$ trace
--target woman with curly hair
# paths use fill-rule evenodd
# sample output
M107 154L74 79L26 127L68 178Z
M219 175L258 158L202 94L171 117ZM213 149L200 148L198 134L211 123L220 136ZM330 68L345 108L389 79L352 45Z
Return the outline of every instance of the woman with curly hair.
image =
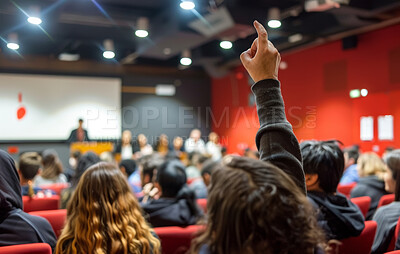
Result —
M101 162L90 167L82 176L72 197L67 206L67 222L58 242L56 248L56 254L68 253L108 253L160 254L160 245L159 241L142 216L141 209L130 188L124 176L119 169L112 164Z

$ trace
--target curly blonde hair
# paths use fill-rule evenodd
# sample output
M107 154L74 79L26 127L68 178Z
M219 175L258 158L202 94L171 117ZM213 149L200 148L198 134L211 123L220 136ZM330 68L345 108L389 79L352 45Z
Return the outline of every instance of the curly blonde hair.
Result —
M113 253L156 254L160 254L160 243L142 216L141 209L136 199L133 195L127 182L120 170L112 164L101 162L92 166L83 174L71 199L67 207L67 223L58 241L55 253L59 254L64 253L94 253L98 254Z

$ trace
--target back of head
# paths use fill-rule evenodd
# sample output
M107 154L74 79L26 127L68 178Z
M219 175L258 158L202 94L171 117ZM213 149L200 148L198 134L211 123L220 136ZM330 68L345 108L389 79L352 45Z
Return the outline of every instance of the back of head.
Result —
M183 165L180 161L176 160L172 160L164 163L158 169L157 177L157 181L162 189L162 197L177 197L178 193L185 185L187 180L185 170Z
M395 199L396 201L400 201L400 149L399 149L389 152L385 157L385 165L386 163L388 169L392 172L392 176L396 183L395 192Z
M305 141L300 144L301 151L303 159L303 168L306 174L318 174L319 186L324 192L328 193L332 193L336 192L336 189L344 170L344 158L343 153L335 141Z
M21 155L18 164L19 170L22 176L25 180L32 180L37 174L42 164L41 156L36 152L28 152Z
M357 164L357 161L359 157L359 150L358 146L350 146L352 147L345 148L342 152L347 154L349 159L353 159L354 161L353 165L354 164Z
M207 205L208 211L208 225L205 232L195 240L193 247L194 252L207 243L211 253L231 253L235 254L242 253L254 254L259 253L298 253L300 249L302 253L313 253L314 248L322 241L322 234L317 227L313 211L305 196L289 176L281 170L269 163L248 158L240 157L227 157L220 166L215 169L212 176Z
M156 174L157 176L157 171L158 167L162 165L165 161L165 160L161 155L157 153L155 153L148 155L144 156L139 159L139 163L142 169L142 178L146 178L148 178L148 182L143 181L143 179L142 179L142 183L143 185L149 182L153 182L155 179Z
M125 159L127 160L122 160L119 165L120 169L122 167L124 167L125 171L125 174L126 172L127 176L130 176L134 171L135 173L136 167L136 162L134 160L130 159Z
M59 176L63 171L63 167L61 162L56 151L52 149L47 149L43 151L41 155L42 157L43 170L41 174L42 177L48 179L53 179Z
M100 162L100 158L94 153L92 152L88 152L83 155L80 158L77 165L76 172L71 182L72 182L72 187L76 187L76 186L78 183L80 178L87 169L91 166L99 162Z
M13 160L10 155L0 149L0 217L2 217L10 211L14 209L18 208L22 209L22 200L20 183L18 174Z
M378 178L383 178L383 172L384 174L386 168L383 162L380 157L376 154L372 152L366 152L368 153L364 153L359 157L358 161L358 165L359 171L360 176L372 176L374 175L380 177Z
M68 205L67 223L57 244L56 253L151 253L151 248L154 253L158 253L159 241L152 235L149 227L144 219L139 205L122 173L115 165L109 163L101 162L92 166L83 174L75 191Z

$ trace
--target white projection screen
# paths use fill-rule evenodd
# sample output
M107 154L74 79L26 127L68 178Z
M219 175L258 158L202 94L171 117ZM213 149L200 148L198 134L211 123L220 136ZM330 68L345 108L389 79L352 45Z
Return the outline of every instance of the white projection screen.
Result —
M0 74L0 140L66 140L73 129L77 128L79 117L84 120L83 127L88 130L89 139L99 140L120 138L121 132L121 80L117 78L104 78L65 76L6 74Z

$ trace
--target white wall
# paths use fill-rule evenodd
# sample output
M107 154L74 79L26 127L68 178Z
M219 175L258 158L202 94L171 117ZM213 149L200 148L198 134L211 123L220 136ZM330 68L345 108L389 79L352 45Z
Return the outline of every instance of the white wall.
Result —
M90 139L119 138L121 133L121 80L116 78L71 77L63 76L30 75L16 74L0 74L0 140L60 140L67 139L72 129L76 128L79 117L84 119L84 127L88 130ZM26 115L21 119L17 119L17 111L22 106L26 108ZM22 93L22 103L18 103L18 93Z

